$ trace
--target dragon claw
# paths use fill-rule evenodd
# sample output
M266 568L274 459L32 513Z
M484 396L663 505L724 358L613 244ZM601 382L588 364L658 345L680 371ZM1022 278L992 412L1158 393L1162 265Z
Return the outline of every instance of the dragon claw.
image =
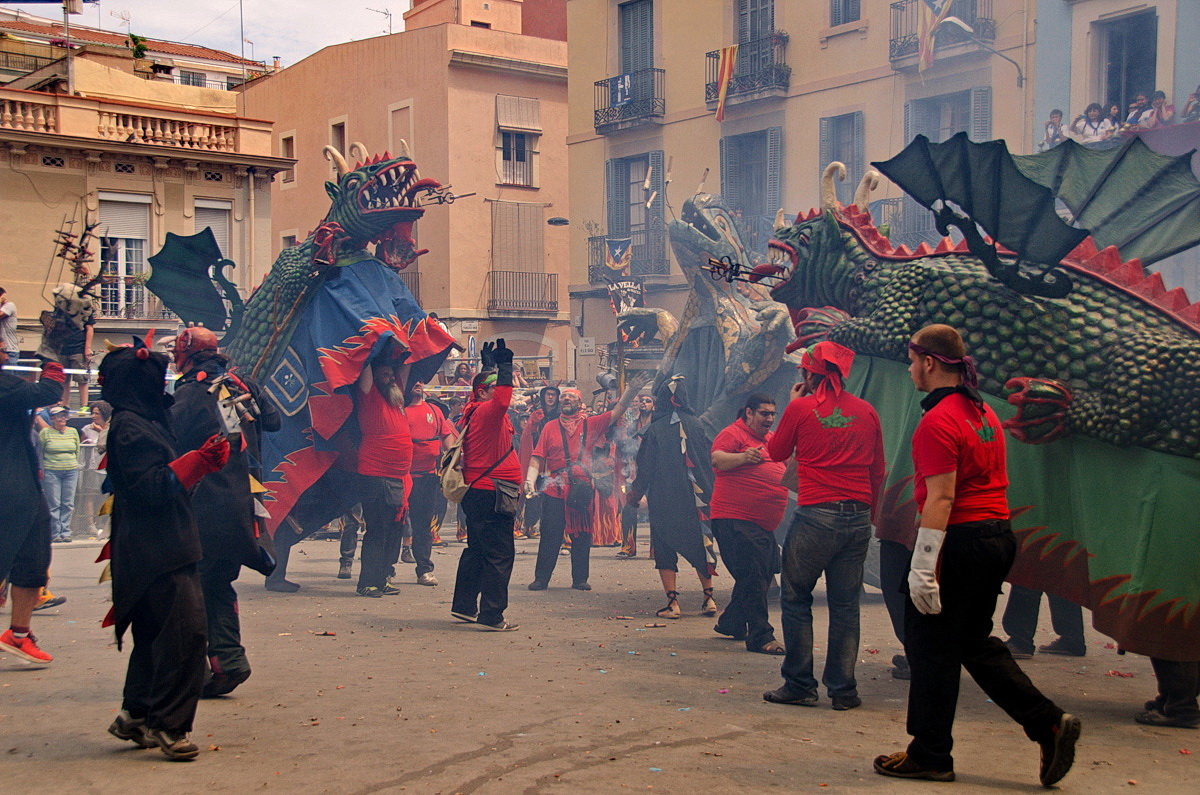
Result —
M1055 380L1028 377L1016 377L1006 381L1005 388L1011 392L1007 398L1008 402L1018 408L1017 415L1002 424L1017 441L1030 444L1046 444L1070 434L1066 415L1074 398L1070 386Z

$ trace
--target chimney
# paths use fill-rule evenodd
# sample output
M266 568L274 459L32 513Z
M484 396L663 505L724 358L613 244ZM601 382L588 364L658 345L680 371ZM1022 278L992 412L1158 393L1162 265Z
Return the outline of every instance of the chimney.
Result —
M277 71L282 68L281 63L281 56L273 56L273 70Z

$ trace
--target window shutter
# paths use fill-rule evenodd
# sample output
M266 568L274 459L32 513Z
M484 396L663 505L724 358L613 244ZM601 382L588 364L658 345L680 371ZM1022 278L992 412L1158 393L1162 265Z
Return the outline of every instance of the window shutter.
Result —
M766 129L766 185L765 208L768 215L773 215L783 204L781 179L783 171L782 134L782 127L777 126Z
M620 237L628 234L628 222L626 198L627 188L627 166L621 159L611 159L606 161L605 168L607 223L606 233L611 236Z
M212 229L214 237L223 256L229 258L231 250L230 242L231 226L231 210L227 208L218 208L197 206L195 211L194 224L195 231L199 232L207 227Z
M518 216L519 241L521 256L521 270L529 272L544 272L544 225L543 221L544 209L542 205L534 203L519 203L518 208Z
M542 133L542 128L540 118L540 103L538 99L533 98L503 95L496 95L496 107L497 127L502 130L522 132Z
M653 264L663 263L667 261L664 208L665 204L665 159L663 150L654 150L647 153L648 164L652 171L650 177L651 194L656 196L647 211L648 240Z
M844 0L845 5L844 22L852 22L861 19L861 0Z
M740 44L751 40L750 6L753 0L738 0L737 7L738 40Z
M653 67L653 36L652 17L653 7L652 0L634 0L619 6L619 22L621 41L622 73L630 73Z
M106 200L102 198L99 205L100 234L105 237L149 240L149 203L140 201Z
M903 143L906 145L914 138L916 133L914 129L914 109L912 101L904 103L904 139Z
M865 171L864 136L864 113L860 111L853 114L853 163L848 170L848 178L846 182L849 201L853 201L853 194L862 178Z
M970 134L971 140L978 142L992 140L992 112L991 89L990 85L971 89Z
M833 118L826 117L819 120L819 153L818 172L819 186L821 175L826 166L833 160L832 148Z
M741 207L740 184L740 147L735 137L727 136L719 139L720 192L726 204L731 208L737 208Z
M491 257L493 270L516 270L512 262L516 258L518 240L517 229L518 219L516 202L494 201L492 205L492 248Z

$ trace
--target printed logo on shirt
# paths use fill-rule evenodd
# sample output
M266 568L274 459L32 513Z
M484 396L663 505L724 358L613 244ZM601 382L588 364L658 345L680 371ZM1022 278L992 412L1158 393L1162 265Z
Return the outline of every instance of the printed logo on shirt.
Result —
M843 428L849 426L855 421L855 417L842 414L840 407L835 407L832 413L826 416L822 416L815 408L813 412L823 428Z
M972 423L971 427L976 433L981 442L986 443L995 441L996 435L995 428L987 424L986 420L982 420L980 426L976 427ZM969 419L967 424L970 424Z

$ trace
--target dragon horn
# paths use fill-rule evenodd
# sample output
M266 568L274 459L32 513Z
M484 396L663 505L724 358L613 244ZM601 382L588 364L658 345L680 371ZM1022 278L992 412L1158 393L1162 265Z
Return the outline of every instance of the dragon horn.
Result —
M332 146L326 145L322 150L326 159L334 163L338 178L351 171L342 153Z
M854 201L860 211L866 211L870 200L870 193L878 186L881 179L881 173L874 169L868 169L864 174L855 192Z
M400 158L411 159L411 157L408 142L404 139L400 139L398 149L396 156Z
M826 166L822 174L822 205L828 209L835 209L839 206L834 183L835 175L839 182L845 180L847 172L845 165L837 161L833 161Z
M349 150L350 156L356 158L365 164L370 156L366 146L360 142L356 141L351 143Z
M781 206L777 211L774 221L773 228L776 232L786 226L784 209Z

